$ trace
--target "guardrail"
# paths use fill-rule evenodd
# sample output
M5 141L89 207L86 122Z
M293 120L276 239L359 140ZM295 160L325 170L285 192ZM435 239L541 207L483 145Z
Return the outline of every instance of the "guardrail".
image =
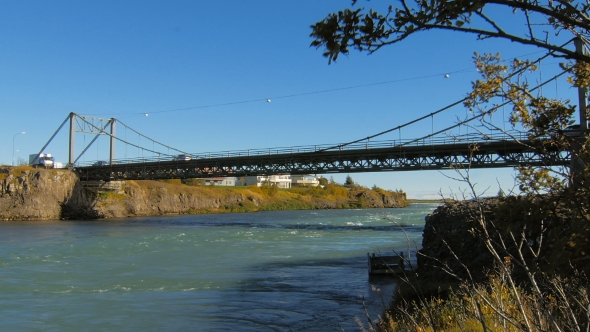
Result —
M359 150L389 148L417 146L451 145L455 144L476 143L481 143L493 141L502 141L527 140L528 136L525 132L515 131L486 134L480 133L473 133L455 136L451 135L436 137L426 137L418 139L398 140L374 141L359 142L352 144L328 144L305 146L282 147L228 151L210 152L191 154L187 154L192 160L205 159L270 155L308 153L323 151L336 151ZM119 165L126 164L135 164L153 162L168 162L175 161L173 155L162 154L158 156L142 157L126 159L117 159L113 163ZM100 166L106 166L103 161L93 161L77 163L75 167ZM184 163L184 160L177 160L178 163Z

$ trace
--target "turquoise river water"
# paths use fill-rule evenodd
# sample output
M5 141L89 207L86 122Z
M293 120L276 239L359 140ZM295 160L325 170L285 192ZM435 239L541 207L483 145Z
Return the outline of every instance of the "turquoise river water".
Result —
M390 300L395 285L391 277L369 278L367 270L367 252L391 253L395 250L407 252L408 246L402 227L410 239L409 249L414 251L421 246L424 217L435 209L436 204L416 204L402 209L283 211L258 213L153 217L90 221L0 222L0 320L4 331L356 331L366 324L365 307L372 319L377 319Z

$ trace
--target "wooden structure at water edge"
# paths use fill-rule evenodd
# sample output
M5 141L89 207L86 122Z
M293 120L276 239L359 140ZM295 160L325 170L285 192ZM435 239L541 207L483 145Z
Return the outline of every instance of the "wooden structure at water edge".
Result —
M394 276L399 274L405 272L405 259L402 251L399 255L389 255L385 256L373 254L367 254L368 258L368 269L369 275L390 275Z

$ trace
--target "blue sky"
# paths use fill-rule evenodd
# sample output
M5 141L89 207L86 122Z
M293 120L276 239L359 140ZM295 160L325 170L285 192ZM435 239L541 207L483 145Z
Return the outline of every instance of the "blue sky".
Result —
M17 160L39 151L70 112L108 118L114 117L146 136L189 153L341 143L372 135L437 110L464 97L478 76L471 61L474 52L499 52L506 58L532 54L533 58L541 55L540 50L505 41L476 41L474 36L435 31L414 36L399 44L385 48L372 55L354 52L330 65L320 50L310 47L310 25L324 18L327 14L350 6L350 1L132 1L0 1L0 111L0 164L11 164L13 151ZM455 176L454 172L415 171L350 174L361 185L404 190L413 198L434 197L438 192L459 194L465 186L444 175ZM473 171L472 178L480 192L489 187L487 194L498 193L498 182L506 189L512 188L514 172L509 169ZM454 111L403 132L403 138L412 138L449 124L466 115L466 110L458 106ZM67 162L67 132L63 129L45 151L54 155L58 161ZM107 142L101 139L81 160L105 159ZM563 84L551 87L559 97L575 99L575 91ZM118 145L118 157L135 157L141 153ZM554 59L540 73L547 78L556 70L558 61ZM92 139L81 135L75 139L78 150ZM346 174L332 175L337 182L344 182ZM397 139L397 132L392 136L383 136L383 140Z

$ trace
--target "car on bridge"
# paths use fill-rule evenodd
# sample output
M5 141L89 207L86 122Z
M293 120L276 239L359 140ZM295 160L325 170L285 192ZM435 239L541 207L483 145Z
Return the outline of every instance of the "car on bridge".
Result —
M188 161L192 159L191 156L185 154L181 154L181 155L174 156L173 160L176 161Z
M98 161L94 163L93 162L92 166L108 166L109 164L109 162L105 161Z

